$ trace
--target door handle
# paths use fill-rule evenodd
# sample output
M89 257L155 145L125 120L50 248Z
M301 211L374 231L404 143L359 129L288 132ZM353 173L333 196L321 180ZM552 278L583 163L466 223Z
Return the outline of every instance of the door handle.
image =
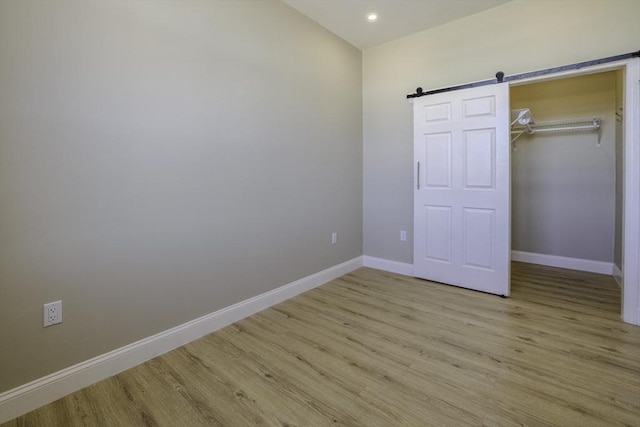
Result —
M417 188L419 191L420 187L420 162L417 162Z

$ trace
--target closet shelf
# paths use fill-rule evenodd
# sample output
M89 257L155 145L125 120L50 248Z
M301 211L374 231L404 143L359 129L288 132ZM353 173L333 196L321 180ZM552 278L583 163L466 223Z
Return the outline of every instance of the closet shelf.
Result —
M512 110L511 137L511 142L514 143L522 134L534 135L538 133L573 131L598 131L598 138L597 145L600 146L600 140L601 118L597 117L579 118L540 122L534 121L529 109Z

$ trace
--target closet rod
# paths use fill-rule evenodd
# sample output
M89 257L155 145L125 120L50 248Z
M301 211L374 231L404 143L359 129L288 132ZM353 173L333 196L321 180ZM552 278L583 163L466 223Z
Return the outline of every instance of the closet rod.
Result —
M557 127L540 127L542 128L533 127L532 132L533 133L547 132L558 131L583 130L592 129L594 130L599 128L601 125L592 124L590 125L575 126Z
M515 148L515 141L523 134L533 135L538 133L551 132L568 131L591 130L598 130L598 137L597 146L600 147L600 141L601 117L592 117L594 118L574 119L548 122L534 123L536 122L523 124L518 123L519 126L512 126L511 131L511 141ZM514 124L518 122L515 120Z
M534 126L529 129L512 130L511 133L514 134L523 132L528 134L532 134L544 132L562 131L583 130L595 130L599 128L601 124L592 124L588 125L572 126L556 127L544 127Z

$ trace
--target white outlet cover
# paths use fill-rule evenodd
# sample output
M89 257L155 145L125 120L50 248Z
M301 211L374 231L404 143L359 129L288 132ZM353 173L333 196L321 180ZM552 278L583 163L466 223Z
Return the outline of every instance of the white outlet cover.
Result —
M44 304L44 309L43 316L44 320L43 323L44 327L47 327L56 324L62 323L62 301L57 301L53 302Z

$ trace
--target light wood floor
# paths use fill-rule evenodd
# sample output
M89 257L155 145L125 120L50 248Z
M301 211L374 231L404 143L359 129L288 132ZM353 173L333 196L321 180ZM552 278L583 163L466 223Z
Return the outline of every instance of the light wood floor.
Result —
M540 266L513 263L512 297L508 299L364 268L276 306L130 370L75 393L10 422L6 426L246 426L251 425L298 426L350 425L357 426L465 426L549 425L570 426L640 426L640 328L620 322L620 290L610 277Z

